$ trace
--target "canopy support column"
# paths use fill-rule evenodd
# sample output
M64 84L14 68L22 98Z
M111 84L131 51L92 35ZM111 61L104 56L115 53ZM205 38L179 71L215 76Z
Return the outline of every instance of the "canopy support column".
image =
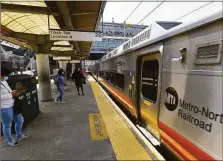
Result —
M51 86L50 71L49 60L49 56L46 54L36 54L37 69L38 79L39 87L39 91L40 101L45 102L50 101L52 100L51 91Z

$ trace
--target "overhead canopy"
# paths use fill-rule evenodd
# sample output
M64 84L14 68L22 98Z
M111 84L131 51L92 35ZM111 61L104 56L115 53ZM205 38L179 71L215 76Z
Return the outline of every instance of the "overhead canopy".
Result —
M3 12L1 12L1 24L6 27L16 32L21 32L35 34L48 34L48 16L45 14L34 14L27 12L28 13L17 12L12 9L7 9L9 10L3 10ZM9 8L11 6L23 5L32 6L39 6L44 8L48 8L47 7L43 1L41 2L25 2L9 1L5 1L3 0L2 2L4 8L4 3L6 3L5 6ZM53 16L50 16L50 24L52 28L60 29L58 24L55 20Z
M49 28L52 29L80 30L81 31L95 31L100 20L100 16L103 11L105 6L105 2L99 1L42 1L35 1L25 0L21 1L5 0L1 0L1 25L6 28L11 30L14 32L26 33L38 35L49 34ZM74 52L70 52L74 58L86 58L89 54L91 46L91 42L61 42L59 44L55 42L51 48L51 51L76 51ZM49 19L47 18L49 14Z

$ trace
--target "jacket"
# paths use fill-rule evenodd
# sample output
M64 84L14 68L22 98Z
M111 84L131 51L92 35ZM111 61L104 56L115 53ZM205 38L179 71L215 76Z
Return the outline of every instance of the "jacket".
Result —
M64 77L60 75L58 75L56 76L57 84L58 89L59 88L63 88L64 86Z
M84 77L82 73L78 71L76 71L72 74L72 78L75 82L75 85L78 86L83 84L84 82Z
M9 108L14 106L14 100L12 95L11 92L12 91L8 84L5 80L1 80L1 108Z

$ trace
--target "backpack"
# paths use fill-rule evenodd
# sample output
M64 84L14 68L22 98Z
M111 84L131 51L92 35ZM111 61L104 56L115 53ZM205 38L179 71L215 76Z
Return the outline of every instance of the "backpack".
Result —
M58 75L57 75L53 77L54 83L54 84L58 85Z

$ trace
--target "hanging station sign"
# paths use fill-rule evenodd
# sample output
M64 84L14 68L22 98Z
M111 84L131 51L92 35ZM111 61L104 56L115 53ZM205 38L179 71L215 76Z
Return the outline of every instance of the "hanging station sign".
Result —
M67 31L63 30L51 29L50 31L49 29L50 36L50 40L68 41L102 41L102 33L98 32L89 32L73 31Z
M71 60L71 57L69 56L63 56L59 57L53 57L53 60Z

